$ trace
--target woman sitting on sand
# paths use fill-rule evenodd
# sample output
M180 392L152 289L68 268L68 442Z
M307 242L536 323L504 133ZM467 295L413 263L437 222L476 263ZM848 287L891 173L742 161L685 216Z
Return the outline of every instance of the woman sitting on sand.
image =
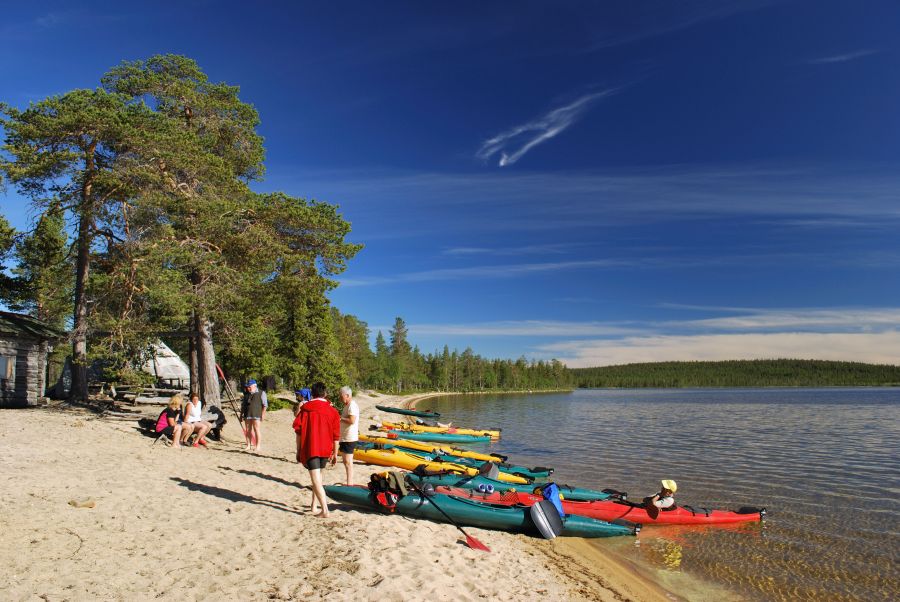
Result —
M161 435L163 434L171 438L173 447L180 447L180 440L182 433L182 418L181 414L182 408L183 398L180 394L176 394L170 400L169 404L161 413L157 421L156 428L156 432Z
M199 398L199 395L195 393L191 397L184 410L184 421L182 439L182 444L187 444L192 433L197 435L192 447L198 447L199 445L208 446L204 436L213 428L212 424L201 419L202 413L202 403Z

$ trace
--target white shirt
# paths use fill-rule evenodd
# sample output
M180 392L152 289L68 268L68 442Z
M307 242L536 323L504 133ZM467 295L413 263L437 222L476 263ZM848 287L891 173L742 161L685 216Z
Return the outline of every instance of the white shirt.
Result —
M351 415L356 417L354 424L348 424L342 420L341 425L340 442L355 442L359 440L358 432L360 411L356 402L351 399L349 403L345 404L342 414L342 418L349 418Z

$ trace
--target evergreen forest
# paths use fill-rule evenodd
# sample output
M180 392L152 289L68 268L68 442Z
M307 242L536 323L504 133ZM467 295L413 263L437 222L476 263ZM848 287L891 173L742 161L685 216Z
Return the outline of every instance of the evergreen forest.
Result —
M689 387L812 387L835 386L900 386L900 366L835 361L777 359L769 360L698 361L646 363L575 369L570 369L575 385L580 388L592 388L617 387L628 388L651 387L666 388Z

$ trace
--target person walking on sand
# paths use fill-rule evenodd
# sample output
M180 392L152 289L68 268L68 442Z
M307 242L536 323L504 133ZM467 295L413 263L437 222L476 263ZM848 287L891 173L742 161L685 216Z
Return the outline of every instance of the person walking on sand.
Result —
M339 450L341 454L346 474L346 485L352 485L353 475L353 455L359 438L358 427L360 411L358 406L352 397L352 391L349 386L345 386L340 389L340 395L344 405L341 417Z
M296 460L308 469L312 485L312 496L310 511L316 513L318 503L322 510L314 516L325 518L329 516L329 511L324 490L321 471L328 463L332 465L336 464L341 421L340 414L325 398L327 391L324 383L318 382L312 386L311 392L313 399L302 405L293 423L296 436Z
M243 419L245 423L245 428L246 450L254 450L254 445L257 452L261 450L261 424L268 406L267 397L266 392L258 389L257 383L254 379L250 379L245 386L245 394L242 409Z

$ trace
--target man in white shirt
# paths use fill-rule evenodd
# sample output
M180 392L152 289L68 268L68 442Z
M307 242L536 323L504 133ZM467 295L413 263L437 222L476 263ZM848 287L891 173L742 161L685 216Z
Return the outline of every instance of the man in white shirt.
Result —
M359 426L359 407L352 398L352 391L349 386L345 386L340 389L340 394L344 407L341 416L339 449L346 472L346 485L352 485L353 475L353 456L356 444L359 438L358 432Z

